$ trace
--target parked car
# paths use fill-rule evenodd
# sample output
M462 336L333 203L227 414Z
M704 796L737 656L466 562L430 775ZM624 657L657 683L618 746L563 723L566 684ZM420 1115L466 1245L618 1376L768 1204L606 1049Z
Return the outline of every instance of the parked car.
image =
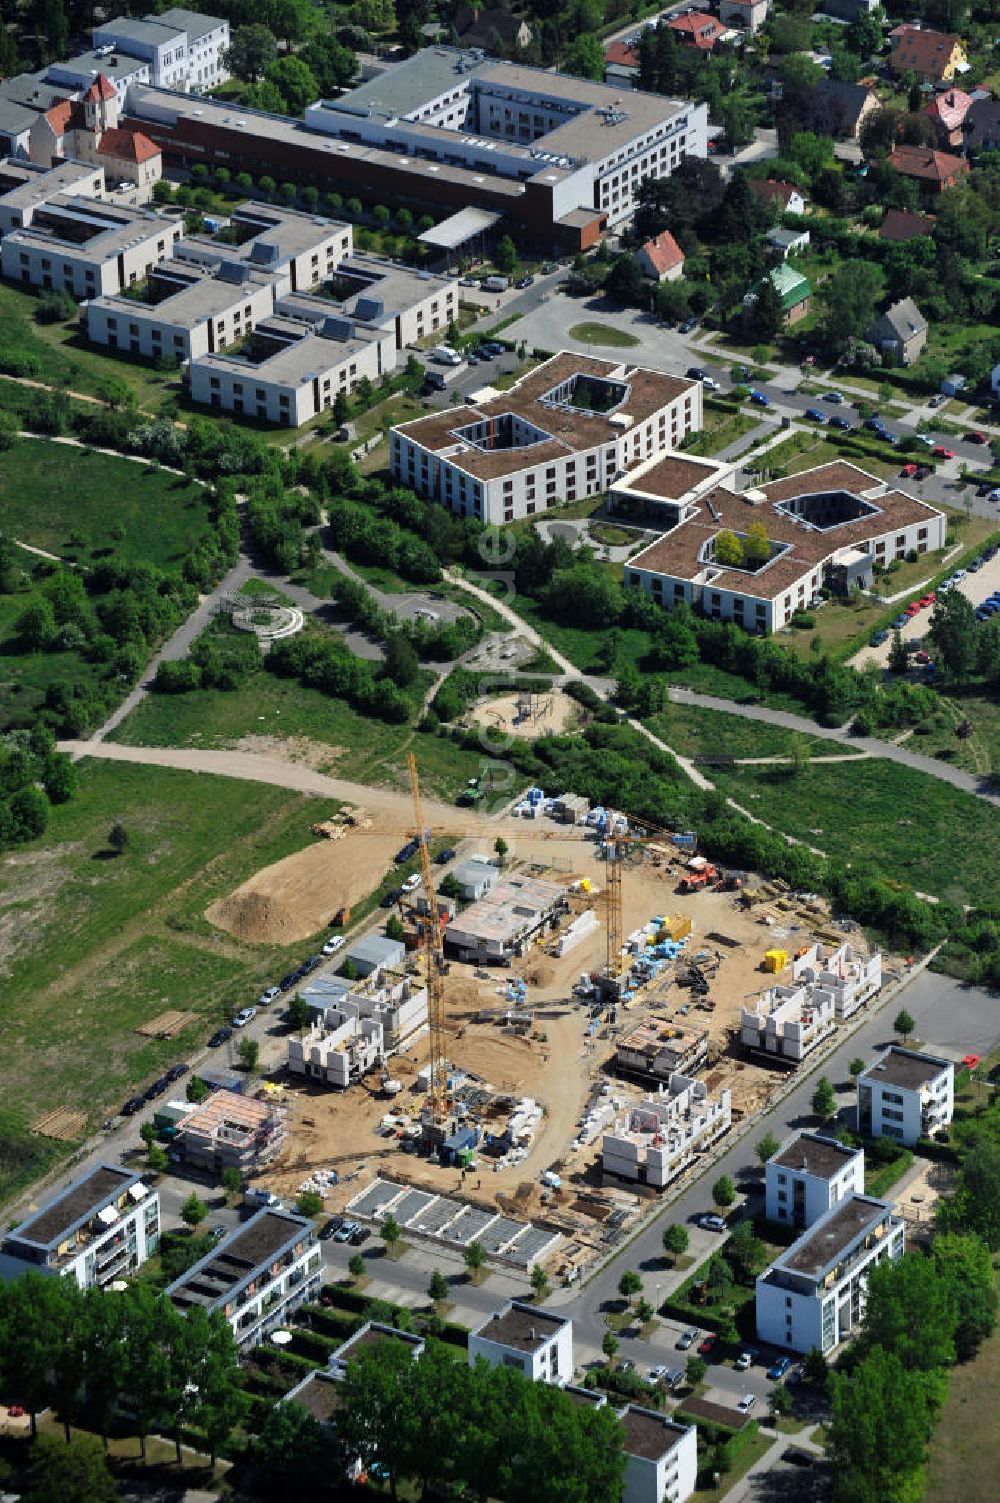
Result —
M244 1204L262 1206L274 1209L280 1208L281 1202L278 1196L264 1187L251 1187L244 1190Z
M747 1371L752 1365L756 1354L753 1349L746 1349L740 1353L735 1362L734 1366L737 1371Z
M962 1059L961 1064L970 1071L975 1069L978 1065L980 1061L980 1056L973 1053L965 1055Z
M190 1066L185 1062L179 1062L170 1068L165 1078L171 1083L183 1077L188 1071Z
M967 443L979 445L985 445L988 441L988 437L984 432L978 431L970 431L963 436L963 441Z
M791 1366L791 1358L786 1355L779 1357L767 1372L768 1379L772 1381L781 1381Z
M705 389L712 392L716 392L721 391L721 384L711 376L707 375L702 378L702 384Z
M817 1458L803 1449L796 1447L790 1447L782 1453L781 1459L790 1464L805 1468L813 1466Z
M718 1334L714 1332L708 1332L699 1343L697 1348L699 1355L706 1356L712 1352L718 1341Z
M232 1019L232 1026L235 1028L242 1028L246 1026L253 1020L256 1015L256 1007L248 1007L239 1011Z
M875 413L864 420L863 426L879 434L884 428L884 423Z
M259 1007L266 1007L279 996L281 990L280 986L271 986L264 991L259 997L256 1005Z
M682 1332L676 1343L676 1349L687 1351L698 1340L700 1333L698 1328L692 1327Z
M914 436L918 442L929 448L934 448L935 442L933 437L925 433L918 432Z
M322 953L327 956L334 954L344 946L345 940L342 935L336 935L326 942L322 948Z
M903 465L900 471L900 478L912 478L916 476L918 468L916 463L910 462Z
M146 1090L144 1099L148 1102L150 1102L157 1098L165 1092L170 1084L170 1080L166 1075L155 1080Z
M414 891L421 883L421 877L419 873L414 873L407 877L402 885L402 890L404 894L408 894Z
M223 1224L217 1224L209 1229L207 1235L211 1241L216 1242L222 1240L227 1234L228 1229Z
M707 1213L700 1216L697 1223L700 1227L706 1230L722 1233L728 1230L727 1222L721 1217L715 1214Z
M686 374L688 378L699 381L703 380L707 373L704 369L698 366L693 366L688 368Z
M435 864L439 865L443 865L454 859L456 855L456 851L452 848L446 848L435 857Z
M750 394L750 401L758 405L765 406L770 406L770 398L765 394L755 389L751 389Z
M922 480L928 478L933 472L933 467L928 465L919 465L915 478L918 480Z
M936 594L932 592L922 597L921 596L919 603L921 607L925 608L933 605L936 601Z
M815 422L822 424L827 421L827 415L818 408L811 407L805 410L805 417Z
M224 1026L215 1031L208 1041L207 1047L212 1048L217 1048L224 1044L232 1038L232 1028Z
M889 632L883 629L872 634L869 640L869 644L873 647L878 647L888 640Z
M738 1402L737 1407L738 1411L744 1414L748 1414L757 1402L756 1395L752 1393L747 1393L742 1396Z
M942 393L938 393L931 397L928 404L932 408L938 408L944 404L947 399L946 395Z
M557 263L551 262L543 262L540 268L540 273L543 275L549 275L554 273L559 269Z
M682 322L680 326L680 333L685 334L690 333L698 327L699 320L695 317L691 317Z
M822 400L828 403L835 404L842 404L844 401L844 395L838 390L833 390L823 395Z
M350 1235L350 1244L353 1246L359 1246L365 1243L372 1235L370 1228L357 1225Z
M666 1378L670 1368L665 1365L659 1365L652 1367L649 1371L648 1378L650 1382L657 1383Z
M829 419L830 426L846 433L850 433L854 431L854 425L845 417L839 415L835 415Z
M381 900L379 905L384 909L388 909L395 905L403 894L401 888L395 888L389 890Z
M485 354L491 358L495 358L505 353L505 347L496 341L485 341L479 348L481 354Z
M940 459L950 460L955 457L954 451L945 447L944 445L936 444L932 449L932 457Z
M526 274L517 280L514 285L517 290L523 290L533 285L535 278L530 274Z
M333 1234L333 1240L342 1243L348 1242L355 1231L360 1229L357 1222L350 1220L344 1220Z
M459 278L459 285L468 288L478 288L479 284L479 279L473 276L467 275Z
M319 1232L319 1239L324 1241L333 1238L343 1225L345 1219L341 1216L334 1216L327 1221Z
M120 1113L124 1116L131 1116L136 1114L142 1110L146 1103L143 1096L132 1096L126 1100Z
M930 656L925 650L916 651L915 657L915 661L920 664L923 665L931 661Z
M279 991L284 992L293 987L298 979L298 972L290 972L283 977L279 984Z
M904 627L908 624L909 617L904 612L897 615L893 620L891 624L893 629L900 629Z

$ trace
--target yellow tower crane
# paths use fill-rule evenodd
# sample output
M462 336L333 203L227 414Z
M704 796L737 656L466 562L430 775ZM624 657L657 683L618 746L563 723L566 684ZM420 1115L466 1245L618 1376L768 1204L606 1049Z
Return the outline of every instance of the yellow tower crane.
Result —
M648 820L634 820L629 816L629 822L642 825L643 833L608 836L605 847L606 851L606 956L605 977L609 989L617 990L622 970L623 926L622 903L622 870L625 859L631 850L664 840L671 843L674 834L651 824Z
M447 1115L447 1063L444 1029L444 958L441 931L442 925L434 882L426 827L424 821L419 779L415 755L410 751L407 761L416 825L413 837L418 841L424 890L429 908L424 929L424 947L427 965L430 1082L427 1105L436 1124L443 1124Z

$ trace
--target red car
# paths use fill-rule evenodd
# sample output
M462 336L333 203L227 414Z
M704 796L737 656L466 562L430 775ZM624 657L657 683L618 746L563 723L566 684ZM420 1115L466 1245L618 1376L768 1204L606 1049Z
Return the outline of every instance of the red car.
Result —
M980 1061L980 1056L973 1054L968 1054L962 1058L961 1064L970 1071L976 1068Z
M914 463L907 463L901 468L900 475L901 478L911 478L916 475L918 466Z
M940 459L950 459L954 457L954 451L947 448L942 445L935 445L931 452L933 457Z
M970 431L964 435L964 442L980 445L985 445L988 441L987 435L983 432L979 431Z
M919 613L921 607L919 602L911 602L905 609L905 615L912 617Z
M718 1340L717 1334L709 1332L702 1340L699 1344L697 1349L699 1354L703 1356L709 1355L714 1348Z
M930 655L925 651L921 650L915 654L915 661L921 664L925 664L931 662Z
M933 592L920 599L919 604L921 608L925 608L936 603L936 594Z
M9 1405L7 1410L9 1418L22 1418L26 1417L26 1411L22 1405L14 1403Z

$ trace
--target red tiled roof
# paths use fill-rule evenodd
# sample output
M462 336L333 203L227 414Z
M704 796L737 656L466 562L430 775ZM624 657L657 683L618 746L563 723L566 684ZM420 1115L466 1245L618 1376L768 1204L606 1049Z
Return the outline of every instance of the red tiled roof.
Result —
M684 254L669 230L659 235L645 242L642 248L656 272L662 275L684 262Z
M44 117L51 127L56 136L63 136L69 127L74 110L74 102L68 99L59 102L43 113Z
M726 29L716 18L704 13L695 13L690 15L681 16L668 22L669 28L680 34L685 43L701 50L710 51L721 36L725 34Z
M639 69L639 60L637 52L628 42L616 41L608 45L605 54L605 64L614 64L621 67Z
M780 201L786 209L793 194L800 192L793 184L775 180L749 179L749 186L758 196L766 199Z
M941 184L949 183L955 176L968 171L968 163L958 156L923 147L901 144L895 148L888 160L891 167L902 175L920 180Z
M98 147L98 153L120 160L132 161L141 164L161 155L159 147L143 133L125 128L103 131Z
M117 97L115 88L105 75L99 73L94 82L87 90L83 97L86 102L97 102L101 100L107 101Z
M886 213L879 233L880 239L902 243L918 236L929 236L933 229L934 217L897 209L888 209Z
M960 128L973 101L970 95L959 89L950 89L930 102L923 111L950 132Z

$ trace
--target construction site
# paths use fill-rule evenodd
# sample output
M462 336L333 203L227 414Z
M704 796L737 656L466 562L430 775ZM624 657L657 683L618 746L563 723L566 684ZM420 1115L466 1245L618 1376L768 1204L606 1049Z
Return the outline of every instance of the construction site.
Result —
M619 1240L661 1190L699 1172L703 1154L726 1132L762 1109L787 1078L789 1062L745 1045L745 1013L777 988L804 995L816 986L831 994L873 996L884 976L816 897L716 868L697 853L694 833L647 832L611 811L589 809L586 800L531 789L500 823L508 849L499 871L491 840L461 832L461 816L453 813L458 874L465 876L468 905L438 902L427 840L420 843L422 883L418 901L400 903L406 936L399 975L374 970L367 987L397 986L408 976L412 996L426 997L427 1022L335 1091L327 1065L314 1076L282 1073L288 1127L282 1149L262 1176L268 1187L291 1199L320 1175L327 1212L348 1211L376 1227L391 1191L364 1196L376 1182L426 1192L413 1202L413 1235L443 1239L463 1205L559 1236L520 1243L543 1249L551 1273L569 1277ZM406 829L426 829L413 767L414 813ZM430 1218L427 1196L441 1198ZM333 1021L340 1028L350 995Z

